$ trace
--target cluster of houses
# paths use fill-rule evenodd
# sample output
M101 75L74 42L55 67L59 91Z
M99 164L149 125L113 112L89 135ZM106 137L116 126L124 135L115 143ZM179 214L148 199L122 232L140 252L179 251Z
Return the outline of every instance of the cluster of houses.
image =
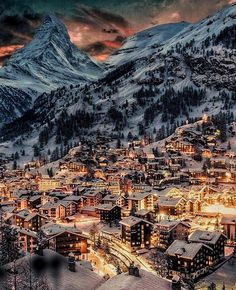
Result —
M96 219L102 225L106 224L119 230L118 240L131 252L146 248L156 247L168 255L169 269L173 275L180 272L195 279L207 272L224 258L224 249L225 243L235 244L236 238L236 215L219 214L219 223L214 231L192 228L191 222L197 215L201 215L204 206L219 204L228 207L236 207L236 193L234 172L236 168L236 157L234 153L219 147L216 129L212 123L207 120L198 122L198 128L189 126L180 128L170 137L165 140L159 148L146 146L144 140L130 142L128 148L109 148L106 142L101 140L94 144L84 144L74 148L51 171L50 177L42 174L43 170L39 170L38 163L26 165L24 169L10 170L3 171L0 180L0 208L5 220L9 221L17 230L21 249L26 252L33 252L36 248L39 234L44 237L44 246L67 256L71 252L80 258L87 258L89 253L89 236L83 233L76 225L82 215ZM207 178L214 178L216 184L206 183Z

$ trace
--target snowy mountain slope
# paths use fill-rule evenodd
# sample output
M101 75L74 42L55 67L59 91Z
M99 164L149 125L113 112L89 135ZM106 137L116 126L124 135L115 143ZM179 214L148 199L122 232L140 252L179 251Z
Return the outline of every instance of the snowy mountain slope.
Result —
M29 143L43 132L42 150L50 144L52 149L57 144L66 143L70 140L75 140L84 135L89 136L95 136L99 133L119 138L134 136L150 134L159 140L174 132L175 128L204 114L215 115L221 113L232 122L233 117L231 113L236 113L235 76L236 54L235 30L236 6L232 4L216 14L200 22L185 28L171 38L168 38L155 48L146 44L150 41L149 35L153 32L153 39L160 37L158 26L148 30L148 34L145 31L137 41L131 40L130 48L139 43L140 49L136 47L130 55L121 50L119 57L113 56L109 62L109 70L96 81L84 85L61 88L55 90L49 94L45 93L37 100L31 112L15 122L4 127L0 134L4 140L14 139L19 132L18 139L27 134L24 143ZM155 30L159 35L154 35ZM139 55L134 53L140 51Z
M178 43L184 45L193 41L195 46L201 48L202 42L209 38L219 35L225 28L236 25L236 4L227 6L218 12L217 13L202 20L197 23L190 25L180 32L174 36L167 42L165 46L165 50L166 50L174 46Z
M21 116L26 111L30 109L32 103L32 99L29 92L27 92L20 90L16 88L4 86L0 86L0 114L1 116L0 121L0 125L2 122L13 121L16 115L17 116Z
M166 24L155 26L140 32L134 35L127 39L122 47L118 51L111 55L106 64L113 66L113 67L135 59L149 55L151 51L155 52L158 47L163 43L164 43L178 33L190 25L189 23L185 22L178 23L174 23Z
M21 115L17 113L26 111L30 107L26 105L23 95L29 93L33 101L40 94L44 92L49 92L59 87L73 83L85 83L96 80L102 72L102 67L90 59L88 55L77 49L71 42L65 26L54 16L46 16L42 24L37 31L32 41L23 48L19 50L12 56L4 67L0 71L0 91L11 91L10 95L14 94L14 98L17 99L17 107L13 111L12 119L13 118ZM3 109L4 105L0 111L0 122L8 121L12 118L6 118L6 114ZM10 97L6 100L13 108L15 101Z

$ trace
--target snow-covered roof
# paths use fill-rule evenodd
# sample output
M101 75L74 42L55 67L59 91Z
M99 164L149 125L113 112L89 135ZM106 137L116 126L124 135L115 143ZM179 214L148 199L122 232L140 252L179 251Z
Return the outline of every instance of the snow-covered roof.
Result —
M45 262L45 264L50 264L53 259L58 259L55 261L59 261L60 268L57 275L55 277L55 270L51 267L47 267L45 272L46 280L49 285L49 289L66 290L93 290L100 286L105 280L86 266L82 266L85 264L82 262L76 262L76 270L77 271L73 272L68 269L68 263L66 258L55 252L47 249L48 250L44 250L44 255L42 258ZM19 266L24 264L29 265L30 255L24 257L17 260L16 262ZM32 279L35 280L39 278L38 273L32 272ZM39 256L33 255L30 257L33 259ZM8 268L13 264L11 263L6 266Z
M147 197L153 193L151 192L136 192L138 193L134 193L129 196L128 199L133 200L141 200Z
M80 234L81 232L80 230L75 227L69 226L65 226L58 224L52 223L48 223L41 227L41 229L47 237L48 236L53 236L63 232L67 231Z
M100 204L95 207L95 208L99 210L105 210L109 211L114 208L117 207L118 207L118 205L106 204Z
M179 224L181 224L189 228L192 227L189 224L183 221L177 220L164 220L162 221L158 222L160 223L155 224L155 226L159 226L168 227L169 229L173 229L175 227Z
M140 277L138 277L132 276L127 274L129 273L123 273L119 275L113 277L100 286L97 290L112 290L110 289L119 290L152 290L156 289L161 290L166 290L171 289L171 282L162 278L158 277L158 276L144 270L140 270Z
M169 197L161 196L159 199L158 204L161 206L177 206L177 205L180 201L185 200L181 197L175 197L177 198Z
M214 245L215 244L216 244L219 239L223 234L220 232L213 232L201 230L195 230L189 237L189 241L194 242L200 242Z
M124 218L124 219L120 221L120 224L130 227L131 227L141 222L144 222L152 225L153 224L149 222L140 218L132 216L128 216L130 217Z
M236 223L236 214L234 215L223 215L221 219L221 224L228 224L235 225Z
M210 251L211 249L204 244L202 243L188 243L187 241L179 240L175 240L169 247L166 251L166 254L172 256L179 256L184 259L193 259L197 254L203 247L207 247Z

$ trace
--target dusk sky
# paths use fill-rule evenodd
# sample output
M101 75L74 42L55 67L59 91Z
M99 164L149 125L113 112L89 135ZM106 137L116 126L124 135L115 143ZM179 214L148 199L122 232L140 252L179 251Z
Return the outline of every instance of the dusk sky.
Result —
M113 0L67 0L63 1L53 0L2 0L0 6L0 60L8 56L14 51L30 41L34 33L35 29L40 23L44 14L55 13L64 22L68 29L72 41L80 48L86 51L92 56L101 61L105 60L114 50L118 49L126 38L136 32L151 26L164 23L184 21L191 22L195 22L215 12L220 9L225 5L235 3L236 0L135 0L125 0L121 1Z

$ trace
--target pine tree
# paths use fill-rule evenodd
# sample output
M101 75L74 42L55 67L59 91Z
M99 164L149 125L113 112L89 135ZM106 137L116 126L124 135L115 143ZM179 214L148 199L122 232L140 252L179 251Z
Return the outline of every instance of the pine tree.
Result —
M20 250L18 244L18 236L17 231L15 228L11 227L11 225L3 221L3 217L2 210L0 210L0 266L13 261L17 259L20 255Z
M15 170L17 169L17 161L15 159L13 162L12 169Z
M15 160L19 159L19 155L18 151L16 151L14 157Z
M121 148L121 141L122 140L118 139L117 140L116 148L119 149Z
M39 148L37 144L34 144L33 147L34 157L38 157L40 155L40 151Z

